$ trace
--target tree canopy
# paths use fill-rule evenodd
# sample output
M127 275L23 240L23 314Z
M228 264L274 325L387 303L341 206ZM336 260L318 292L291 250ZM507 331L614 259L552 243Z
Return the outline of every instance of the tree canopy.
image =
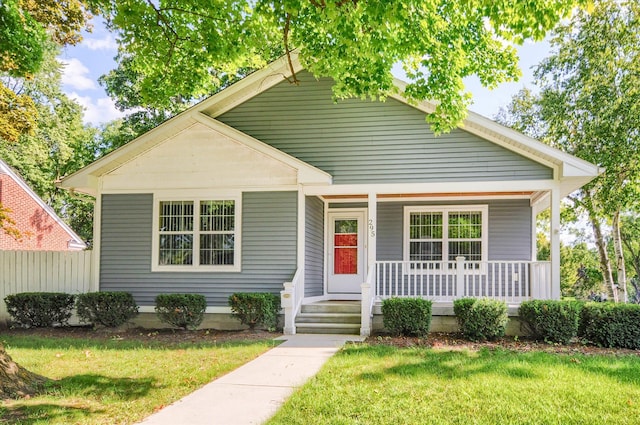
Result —
M21 79L30 78L42 69L50 42L60 46L77 44L81 39L81 29L90 27L88 23L91 17L88 4L82 0L67 0L63 1L49 0L5 0L0 3L0 140L6 142L16 142L22 134L30 134L36 129L37 109L30 97L19 91L16 87L22 87Z
M605 167L607 172L569 198L576 208L580 208L587 213L593 229L605 281L616 290L601 220L607 220L612 224L618 280L618 285L624 290L626 286L624 258L620 234L620 217L622 212L639 207L640 190L640 4L634 1L601 0L596 2L591 13L579 12L570 20L557 28L551 42L553 53L538 66L535 72L540 90L539 94L525 90L515 97L500 120L569 153Z
M120 45L119 61L141 78L137 82L142 105L166 110L175 99L194 99L214 93L225 79L243 70L261 67L276 57L290 54L295 48L303 65L316 76L333 78L335 97L383 98L395 90L391 69L399 62L410 80L404 95L412 101L431 100L437 103L436 112L429 117L436 131L450 130L464 118L470 98L463 85L463 78L474 75L488 88L520 76L514 44L522 43L526 39L540 39L577 5L585 5L589 0L567 0L524 2L417 0L397 1L319 0L158 0L96 0L100 13L104 15L111 30L117 33Z

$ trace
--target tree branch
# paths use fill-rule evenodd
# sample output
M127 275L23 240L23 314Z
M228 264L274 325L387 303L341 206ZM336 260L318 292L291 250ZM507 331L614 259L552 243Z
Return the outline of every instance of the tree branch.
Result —
M296 73L294 69L292 60L291 55L291 50L289 47L288 36L290 31L290 27L291 15L287 12L285 16L285 22L283 32L283 41L286 54L290 70L292 74L291 79L287 78L288 82L292 84L299 85L299 81L297 78Z

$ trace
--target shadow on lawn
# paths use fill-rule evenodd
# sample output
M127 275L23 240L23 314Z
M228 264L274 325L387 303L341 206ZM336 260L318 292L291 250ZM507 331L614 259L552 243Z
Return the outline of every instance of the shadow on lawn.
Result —
M62 419L67 423L76 423L93 414L100 413L101 410L90 407L92 401L99 402L105 399L131 400L143 397L155 386L155 380L150 378L135 379L127 378L115 378L94 374L86 374L67 377L51 383L44 395L30 399L25 399L7 402L0 410L0 423L26 424L42 423ZM53 397L61 399L58 403L51 401L48 397ZM69 400L81 400L73 403Z
M72 406L63 404L24 402L20 401L0 409L0 423L17 424L31 425L37 423L44 423L58 419L63 419L70 423L75 423L86 418L91 414L97 412L87 407Z
M519 353L504 350L454 351L436 351L425 349L415 349L399 350L393 347L375 346L362 346L342 351L346 355L360 355L380 358L385 357L393 358L402 350L402 361L379 371L363 373L361 379L375 381L384 379L384 376L390 374L404 376L430 375L436 377L450 379L464 379L478 375L495 375L518 379L534 379L547 376L550 368L568 368L575 369L587 375L596 375L626 384L638 384L640 380L640 356L591 356L547 353L541 352Z

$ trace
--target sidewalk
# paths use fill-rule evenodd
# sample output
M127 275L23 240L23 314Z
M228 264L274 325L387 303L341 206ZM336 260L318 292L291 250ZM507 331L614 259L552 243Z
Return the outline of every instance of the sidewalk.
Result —
M306 334L283 336L275 339L286 341L252 361L208 384L189 395L145 419L139 424L148 425L240 425L261 424L273 415L296 388L300 386L317 373L327 360L334 354L348 341L360 341L364 338L354 335L315 335Z

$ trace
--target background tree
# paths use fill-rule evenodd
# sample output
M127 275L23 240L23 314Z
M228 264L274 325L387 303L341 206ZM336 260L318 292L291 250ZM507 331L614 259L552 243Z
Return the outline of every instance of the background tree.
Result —
M17 170L39 196L76 230L83 239L90 242L92 237L92 206L88 199L57 188L55 182L63 176L71 173L93 161L100 153L95 141L95 130L84 125L82 121L82 107L74 101L68 98L61 90L61 64L55 59L59 49L51 43L45 53L41 70L29 79L13 79L16 86L20 85L20 91L33 100L39 118L32 134L22 134L16 143L10 143L0 139L0 157Z
M605 281L612 289L614 299L618 300L618 286L626 293L625 263L620 235L620 218L623 211L636 207L640 189L640 90L640 4L632 1L596 1L591 13L580 11L567 23L558 27L550 43L555 52L538 66L535 72L541 90L539 94L523 91L513 99L507 110L500 118L503 122L565 151L606 168L606 173L568 198L573 206L587 213L599 254L600 267ZM606 222L612 223L612 237L615 248L615 267L618 283L614 283L614 273L606 242Z
M382 1L332 0L217 0L213 2L206 0L96 0L99 10L106 17L109 28L118 35L120 47L119 60L141 76L139 90L143 105L166 110L175 98L193 99L214 93L225 76L236 75L240 69L261 68L274 54L289 56L295 48L304 67L318 77L331 77L336 81L333 90L336 97L383 98L395 90L391 68L401 62L410 80L404 94L413 101L429 99L437 102L437 110L428 117L437 132L452 129L465 115L471 96L464 89L463 78L475 74L486 87L493 87L502 82L516 79L519 75L516 52L511 43L520 43L529 38L539 40L562 18L568 16L575 6L588 4L588 0L562 0L551 2L522 2L498 3L486 0L472 2L435 0Z
M88 5L82 0L67 0L63 1L47 0L5 0L0 3L0 78L0 131L0 137L6 142L16 142L21 134L31 134L36 126L37 110L29 97L17 88L10 77L29 78L40 70L44 62L48 44L52 42L59 46L73 45L82 40L80 33L83 28L90 30L88 23L91 17Z

